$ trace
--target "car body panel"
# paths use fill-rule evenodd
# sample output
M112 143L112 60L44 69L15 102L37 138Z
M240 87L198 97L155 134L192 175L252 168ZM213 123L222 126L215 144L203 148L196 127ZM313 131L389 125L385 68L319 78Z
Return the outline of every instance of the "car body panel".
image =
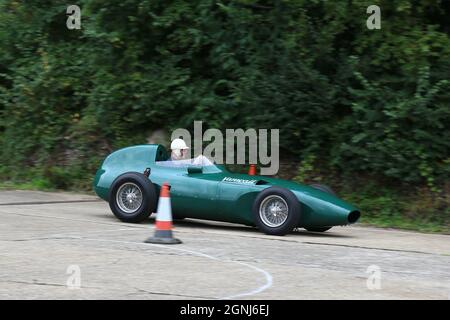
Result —
M230 172L220 165L203 166L203 172L189 173L186 166L182 167L175 167L165 166L165 161L168 157L166 150L160 145L139 145L121 149L110 154L103 162L94 179L94 190L100 198L108 201L109 188L117 177L127 172L138 172L143 173L146 168L151 168L150 179L158 191L163 182L167 182L171 187L170 191L172 203L172 209L175 216L239 223L254 226L252 210L253 203L258 194L267 187L275 186L290 189L301 203L302 212L299 227L320 227L350 224L349 213L358 211L354 206L335 196L309 186L286 180L262 176L254 176Z

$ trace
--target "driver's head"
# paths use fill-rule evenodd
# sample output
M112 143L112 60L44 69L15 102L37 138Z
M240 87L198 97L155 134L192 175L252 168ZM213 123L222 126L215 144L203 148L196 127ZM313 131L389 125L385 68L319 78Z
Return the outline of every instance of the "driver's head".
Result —
M179 160L183 159L187 155L187 151L189 148L184 141L184 140L177 138L172 141L171 146L172 153L171 156L172 160Z

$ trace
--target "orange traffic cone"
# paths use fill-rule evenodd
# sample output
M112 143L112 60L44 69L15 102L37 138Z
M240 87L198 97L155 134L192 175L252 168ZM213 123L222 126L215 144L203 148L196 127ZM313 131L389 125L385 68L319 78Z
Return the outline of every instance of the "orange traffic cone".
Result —
M161 188L157 211L156 222L156 227L154 236L149 238L144 242L148 243L169 244L178 244L182 242L179 239L173 238L172 229L172 220L171 205L169 191L169 187L167 183L163 183Z
M256 165L254 164L250 164L250 169L249 167L248 175L256 175Z

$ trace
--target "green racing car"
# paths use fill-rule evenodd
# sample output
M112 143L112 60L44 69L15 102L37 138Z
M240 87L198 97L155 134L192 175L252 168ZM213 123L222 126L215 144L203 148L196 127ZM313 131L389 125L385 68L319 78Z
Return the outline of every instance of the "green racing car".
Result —
M304 228L309 231L323 232L334 226L352 224L358 221L360 214L358 209L337 197L331 189L323 185L305 185L290 181L263 176L231 173L224 166L212 163L205 165L179 164L175 161L169 161L166 149L161 145L149 144L128 147L113 152L104 160L94 178L94 189L97 195L108 202L113 213L120 221L137 223L146 219L156 210L160 187L166 181L170 187L171 202L174 219L192 218L228 222L254 226L266 234L275 235L284 235L296 228Z

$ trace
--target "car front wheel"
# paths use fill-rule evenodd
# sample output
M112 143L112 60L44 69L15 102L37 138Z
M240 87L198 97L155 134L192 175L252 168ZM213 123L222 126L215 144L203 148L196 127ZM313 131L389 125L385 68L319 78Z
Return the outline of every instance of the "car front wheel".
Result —
M109 195L109 204L112 211L115 216L122 221L135 223L140 222L148 218L151 213L155 211L157 200L157 194L154 186L150 180L143 174L135 172L129 172L118 177L112 184Z

